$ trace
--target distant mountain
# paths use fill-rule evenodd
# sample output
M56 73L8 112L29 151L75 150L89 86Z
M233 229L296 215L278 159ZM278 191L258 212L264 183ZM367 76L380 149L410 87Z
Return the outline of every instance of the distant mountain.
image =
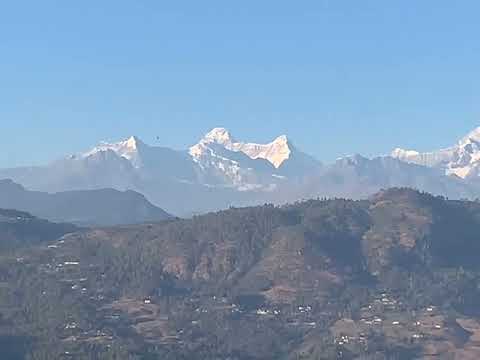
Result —
M298 149L287 136L283 135L266 144L238 141L226 128L215 128L206 134L195 144L186 150L175 150L158 146L150 146L134 136L119 142L103 142L86 152L69 156L45 166L29 167L0 170L0 178L12 179L28 189L45 192L59 192L111 188L121 191L132 190L144 194L149 201L173 214L185 216L237 206L256 205L267 202L279 204L304 198L331 196L343 196L362 198L389 186L405 186L453 198L480 198L480 128L469 134L454 147L436 152L421 154L414 151L397 149L389 156L383 156L370 159L358 155L342 158L332 164L324 164Z
M313 180L319 195L323 194L331 196L348 197L357 199L364 198L380 190L395 187L407 187L453 198L473 198L479 193L479 188L460 179L446 175L439 170L415 164L407 163L391 157L378 157L371 159L359 155L338 159L322 176Z
M28 191L24 187L9 180L0 180L0 208L16 209L29 212L36 216L57 222L66 222L81 225L99 225L103 226L110 225L131 224L160 221L170 218L169 214L153 205L142 195L133 191L122 192L111 189L85 190L61 192L53 194L35 191Z
M198 143L190 148L189 152L195 162L203 169L212 169L214 173L223 174L223 178L240 188L250 185L255 187L268 186L276 183L279 178L286 178L291 179L304 177L319 172L322 167L321 163L312 157L298 150L285 135L280 136L270 143L262 144L240 142L233 138L229 131L223 128L216 128L211 131Z
M477 179L480 175L480 127L471 132L463 138L454 146L444 149L432 152L422 153L412 150L406 150L398 148L392 152L392 156L406 162L413 163L442 170L446 175L454 175L464 179Z
M225 128L216 128L209 132L195 145L184 152L156 146L149 146L134 136L116 143L103 142L87 152L69 156L45 166L8 169L0 170L0 178L12 179L30 189L38 191L57 192L111 188L123 191L134 190L146 195L149 200L173 213L185 215L219 209L234 205L238 206L262 202L287 183L294 183L319 172L323 164L297 149L286 136L281 136L272 142L264 145L236 141Z

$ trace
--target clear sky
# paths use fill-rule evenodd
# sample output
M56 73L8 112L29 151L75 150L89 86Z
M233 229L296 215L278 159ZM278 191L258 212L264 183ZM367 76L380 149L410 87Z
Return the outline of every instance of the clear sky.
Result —
M54 0L17 0L3 2L0 9L0 167L40 163L89 148L101 140L116 140L135 134L146 142L184 149L213 126L227 127L238 139L264 142L286 132L301 149L325 161L354 153L371 155L387 153L396 146L426 150L448 146L480 123L480 2L476 0L449 1L445 0L317 0L313 1L251 0L236 1L88 0L76 1Z

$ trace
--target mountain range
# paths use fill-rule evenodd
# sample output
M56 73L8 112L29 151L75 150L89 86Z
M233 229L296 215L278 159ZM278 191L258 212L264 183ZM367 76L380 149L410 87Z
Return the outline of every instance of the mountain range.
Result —
M436 151L422 153L412 150L408 150L397 148L392 152L392 156L406 162L417 164L428 167L438 169L448 175L454 175L463 179L477 180L480 174L480 128L477 128L468 134L463 138L454 146Z
M364 198L382 189L396 186L409 187L453 198L477 198L480 194L480 128L473 131L451 148L423 154L412 150L395 149L391 155L368 158L358 155L341 158L332 164L326 164L303 152L284 134L266 145L239 141L225 128L215 128L202 137L198 143L185 150L175 150L164 147L148 145L135 136L116 143L103 142L86 152L68 156L44 166L13 168L0 170L0 179L11 179L31 190L47 192L59 192L110 188L122 191L131 190L141 193L154 204L175 215L184 216L235 206L255 205L267 202L279 204L307 198L324 197L337 197Z

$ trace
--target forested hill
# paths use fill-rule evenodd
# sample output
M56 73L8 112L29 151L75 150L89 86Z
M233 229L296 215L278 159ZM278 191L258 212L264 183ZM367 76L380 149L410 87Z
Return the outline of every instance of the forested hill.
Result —
M392 189L381 192L366 201L332 200L315 200L279 207L268 205L250 208L235 208L186 220L169 220L161 223L87 230L64 236L62 240L18 250L12 257L3 256L0 265L0 344L16 344L8 347L10 359L53 359L65 357L83 359L228 359L236 360L275 359L401 359L456 357L461 358L480 358L480 312L477 306L480 293L480 264L477 260L480 248L480 203L452 201L407 189Z
M19 247L28 247L43 242L54 240L68 233L72 233L80 229L74 225L63 223L54 223L35 217L28 213L15 210L4 209L0 209L0 251L12 250Z

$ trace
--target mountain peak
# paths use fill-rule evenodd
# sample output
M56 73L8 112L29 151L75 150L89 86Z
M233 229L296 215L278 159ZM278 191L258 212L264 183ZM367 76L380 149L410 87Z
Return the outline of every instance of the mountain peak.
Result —
M477 127L460 140L454 146L436 151L421 153L409 150L396 149L392 152L391 156L403 161L429 167L436 168L444 171L446 175L455 175L461 178L466 178L474 176L480 176L480 127Z
M288 139L287 135L282 135L278 137L271 143L274 144L287 144L289 143L289 139Z
M270 143L266 144L248 143L236 141L228 130L222 127L217 127L208 132L200 142L200 143L190 148L190 153L194 158L198 158L205 154L209 144L216 144L221 145L226 149L230 151L243 153L252 159L264 159L271 163L275 168L279 168L290 156L292 150L287 136L283 134ZM211 154L211 151L206 152Z
M338 158L336 161L337 164L342 164L350 166L353 165L359 165L369 160L369 159L357 153L353 154L347 156Z
M470 132L463 138L459 141L460 146L465 145L472 142L472 141L476 142L480 142L480 127L478 127L476 128Z
M292 147L287 136L282 134L270 143L266 144L251 144L253 143L242 144L241 151L248 155L250 157L254 159L260 158L269 161L275 168L279 168L284 162L290 158L292 151Z
M137 149L140 143L141 145L142 143L142 141L136 136L132 136L123 142L125 145L127 147L131 149Z
M136 136L130 136L130 137L122 141L114 143L102 142L97 146L88 152L83 154L83 157L89 157L96 154L105 152L112 151L119 156L131 161L134 166L139 167L139 159L138 152L140 146L144 146L144 143Z
M224 145L229 144L235 142L231 135L231 134L226 128L218 127L213 129L205 135L204 140L207 140L207 142L213 142Z

